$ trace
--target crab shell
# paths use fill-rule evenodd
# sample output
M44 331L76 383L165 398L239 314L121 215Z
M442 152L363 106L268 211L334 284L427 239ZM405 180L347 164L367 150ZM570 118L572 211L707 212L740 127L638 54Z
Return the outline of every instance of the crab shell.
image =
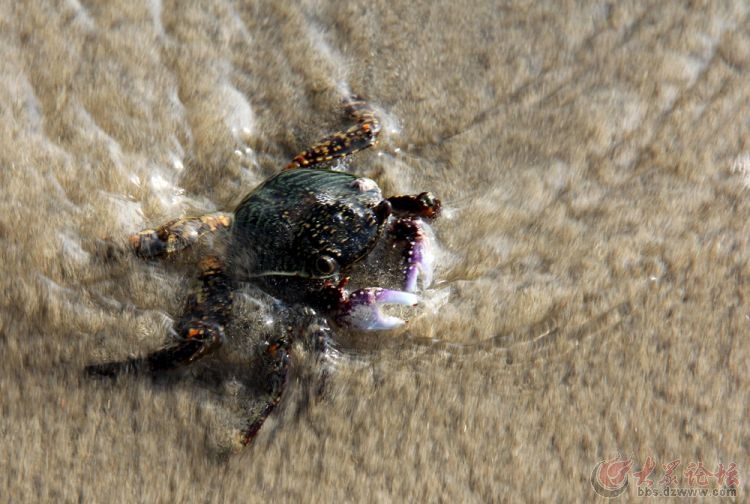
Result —
M295 298L294 291L317 288L325 279L336 279L369 253L383 234L385 224L391 213L391 204L384 199L377 184L370 179L342 172L318 169L294 169L281 172L267 180L247 195L236 208L228 252L232 272L237 280L262 284L269 293L288 299Z

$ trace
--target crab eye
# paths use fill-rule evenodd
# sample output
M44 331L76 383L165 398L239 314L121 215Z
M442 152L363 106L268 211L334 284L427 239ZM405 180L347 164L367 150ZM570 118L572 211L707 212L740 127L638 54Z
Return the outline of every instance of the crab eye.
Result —
M324 276L331 275L337 271L338 267L336 260L332 257L328 255L322 255L317 258L315 263L315 267L318 273Z

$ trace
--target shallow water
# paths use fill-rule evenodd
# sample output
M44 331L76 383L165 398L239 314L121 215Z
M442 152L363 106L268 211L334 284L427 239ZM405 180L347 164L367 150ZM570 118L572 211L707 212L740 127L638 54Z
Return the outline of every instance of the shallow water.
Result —
M747 309L743 291L748 260L748 72L750 60L746 5L740 2L697 8L639 2L626 6L505 3L433 3L351 2L340 4L213 1L209 6L147 2L124 5L109 3L0 4L0 240L4 275L0 278L1 426L5 493L19 500L95 500L103 491L122 501L344 500L395 501L587 500L594 494L588 478L597 462L632 453L638 471L649 456L659 465L678 458L716 466L737 463L740 495L747 491L748 400ZM144 262L127 253L127 234L185 215L233 208L242 195L315 140L344 125L337 105L349 91L364 95L378 108L387 126L377 149L360 154L349 168L376 180L386 194L434 191L446 207L433 229L440 247L434 284L404 330L362 335L337 332L335 362L318 397L319 364L309 350L295 349L294 374L282 404L250 448L226 453L243 414L243 370L228 351L226 368L210 364L171 379L132 378L104 385L82 377L85 364L151 351L165 341L194 271L187 265Z

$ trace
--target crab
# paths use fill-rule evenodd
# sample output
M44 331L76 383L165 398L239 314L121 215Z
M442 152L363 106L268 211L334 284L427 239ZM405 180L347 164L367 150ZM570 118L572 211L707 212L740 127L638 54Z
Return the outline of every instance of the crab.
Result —
M175 340L146 356L86 366L89 374L112 377L136 369L156 373L189 365L215 352L226 340L225 330L232 316L233 294L239 286L249 282L285 305L301 305L331 321L335 325L362 331L389 330L404 324L403 319L384 313L383 305L415 305L419 302L418 285L429 286L432 279L432 255L424 221L437 218L441 207L440 200L430 193L384 197L378 185L371 179L330 168L333 162L376 144L381 125L372 107L356 95L344 99L345 112L355 125L328 136L296 156L284 169L263 182L243 198L233 213L219 213L176 219L154 229L148 229L130 236L129 241L135 254L146 259L172 258L206 236L229 232L224 256L208 255L198 262L199 272L195 289L188 294L182 314L174 323ZM287 381L292 337L267 337L262 343L262 354L270 369L266 377L268 395L260 410L241 432L241 444L249 444L281 399ZM402 290L368 286L349 293L350 273L385 239L402 249ZM325 349L329 331L318 331L318 349Z

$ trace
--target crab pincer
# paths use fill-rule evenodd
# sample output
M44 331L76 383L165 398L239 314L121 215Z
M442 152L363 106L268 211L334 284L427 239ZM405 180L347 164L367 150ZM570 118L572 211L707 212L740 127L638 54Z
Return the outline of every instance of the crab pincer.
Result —
M360 289L350 293L345 290L350 278L346 277L337 284L328 283L322 287L316 304L340 325L361 330L387 330L396 328L406 323L403 319L384 313L382 309L383 305L392 305L413 306L419 303L419 296L410 292L373 287Z
M348 302L341 306L336 318L346 325L363 330L389 330L403 325L406 321L397 317L385 314L380 307L384 305L394 305L415 306L419 301L419 297L415 294L409 292L379 288L366 288L355 291L349 297Z
M434 267L434 254L423 224L419 219L397 219L391 225L388 231L396 243L402 243L404 247L402 254L404 265L404 290L408 292L416 292L418 277L420 277L423 288L429 287L432 282Z

